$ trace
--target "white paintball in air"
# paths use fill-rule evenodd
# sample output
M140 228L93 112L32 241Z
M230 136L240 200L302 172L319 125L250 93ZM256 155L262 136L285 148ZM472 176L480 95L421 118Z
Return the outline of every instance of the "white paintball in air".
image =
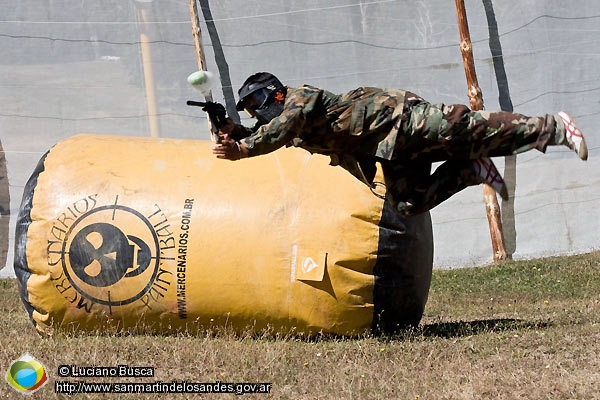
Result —
M190 85L204 94L207 94L212 88L214 81L214 75L208 71L199 70L194 72L187 77L187 80Z

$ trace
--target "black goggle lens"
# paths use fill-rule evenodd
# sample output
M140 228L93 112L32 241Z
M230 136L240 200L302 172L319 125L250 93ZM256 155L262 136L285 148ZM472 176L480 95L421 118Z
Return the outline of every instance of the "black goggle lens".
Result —
M267 101L269 92L264 88L256 91L247 96L244 100L244 110L252 117L256 116L255 110L260 108L264 106Z

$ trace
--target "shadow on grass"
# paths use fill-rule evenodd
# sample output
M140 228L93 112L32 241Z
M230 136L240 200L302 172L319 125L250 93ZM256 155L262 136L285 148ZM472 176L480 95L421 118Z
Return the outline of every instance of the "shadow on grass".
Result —
M448 338L470 336L490 332L500 332L521 329L537 329L550 327L552 323L537 321L530 321L515 319L492 319L488 320L463 321L451 322L443 322L424 325L415 330L424 336L435 337Z
M402 330L392 334L379 334L366 332L355 336L346 336L320 333L304 334L293 332L282 333L268 329L258 332L249 329L244 332L238 332L228 328L221 327L193 330L174 330L158 332L154 329L146 329L141 326L129 331L80 330L75 326L65 327L61 330L49 335L39 332L41 336L47 338L51 336L70 338L101 337L173 337L215 339L228 339L238 341L290 341L308 343L370 339L376 339L384 341L405 341L420 340L434 337L448 339L472 336L488 333L496 333L527 329L544 329L552 326L552 322L532 321L513 319L491 319L485 320L446 322L432 323Z

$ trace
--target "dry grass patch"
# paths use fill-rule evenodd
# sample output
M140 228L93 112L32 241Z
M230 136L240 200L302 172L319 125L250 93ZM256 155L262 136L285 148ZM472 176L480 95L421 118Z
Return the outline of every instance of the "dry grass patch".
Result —
M23 353L28 352L41 360L48 370L51 382L32 398L67 398L52 391L60 364L115 366L123 364L155 367L155 377L150 379L127 379L133 382L185 380L192 382L273 382L271 394L247 394L243 397L273 399L600 399L600 252L586 255L504 263L487 267L434 272L429 301L420 328L390 337L331 338L321 337L305 340L292 336L237 336L228 331L183 333L170 336L58 334L50 338L40 338L34 330L19 299L15 279L0 280L0 306L2 311L0 363L5 368ZM123 398L140 399L167 398L193 398L188 395L79 395L71 398ZM22 398L4 383L0 398ZM229 394L212 394L201 398L237 398ZM86 382L103 380L87 378Z

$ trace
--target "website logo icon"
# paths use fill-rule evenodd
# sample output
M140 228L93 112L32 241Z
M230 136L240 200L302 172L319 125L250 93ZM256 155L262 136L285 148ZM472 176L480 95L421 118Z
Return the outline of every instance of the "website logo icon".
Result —
M26 353L12 363L9 368L6 375L6 381L14 388L18 391L25 394L30 394L36 391L49 381L44 367L41 363L28 353Z

